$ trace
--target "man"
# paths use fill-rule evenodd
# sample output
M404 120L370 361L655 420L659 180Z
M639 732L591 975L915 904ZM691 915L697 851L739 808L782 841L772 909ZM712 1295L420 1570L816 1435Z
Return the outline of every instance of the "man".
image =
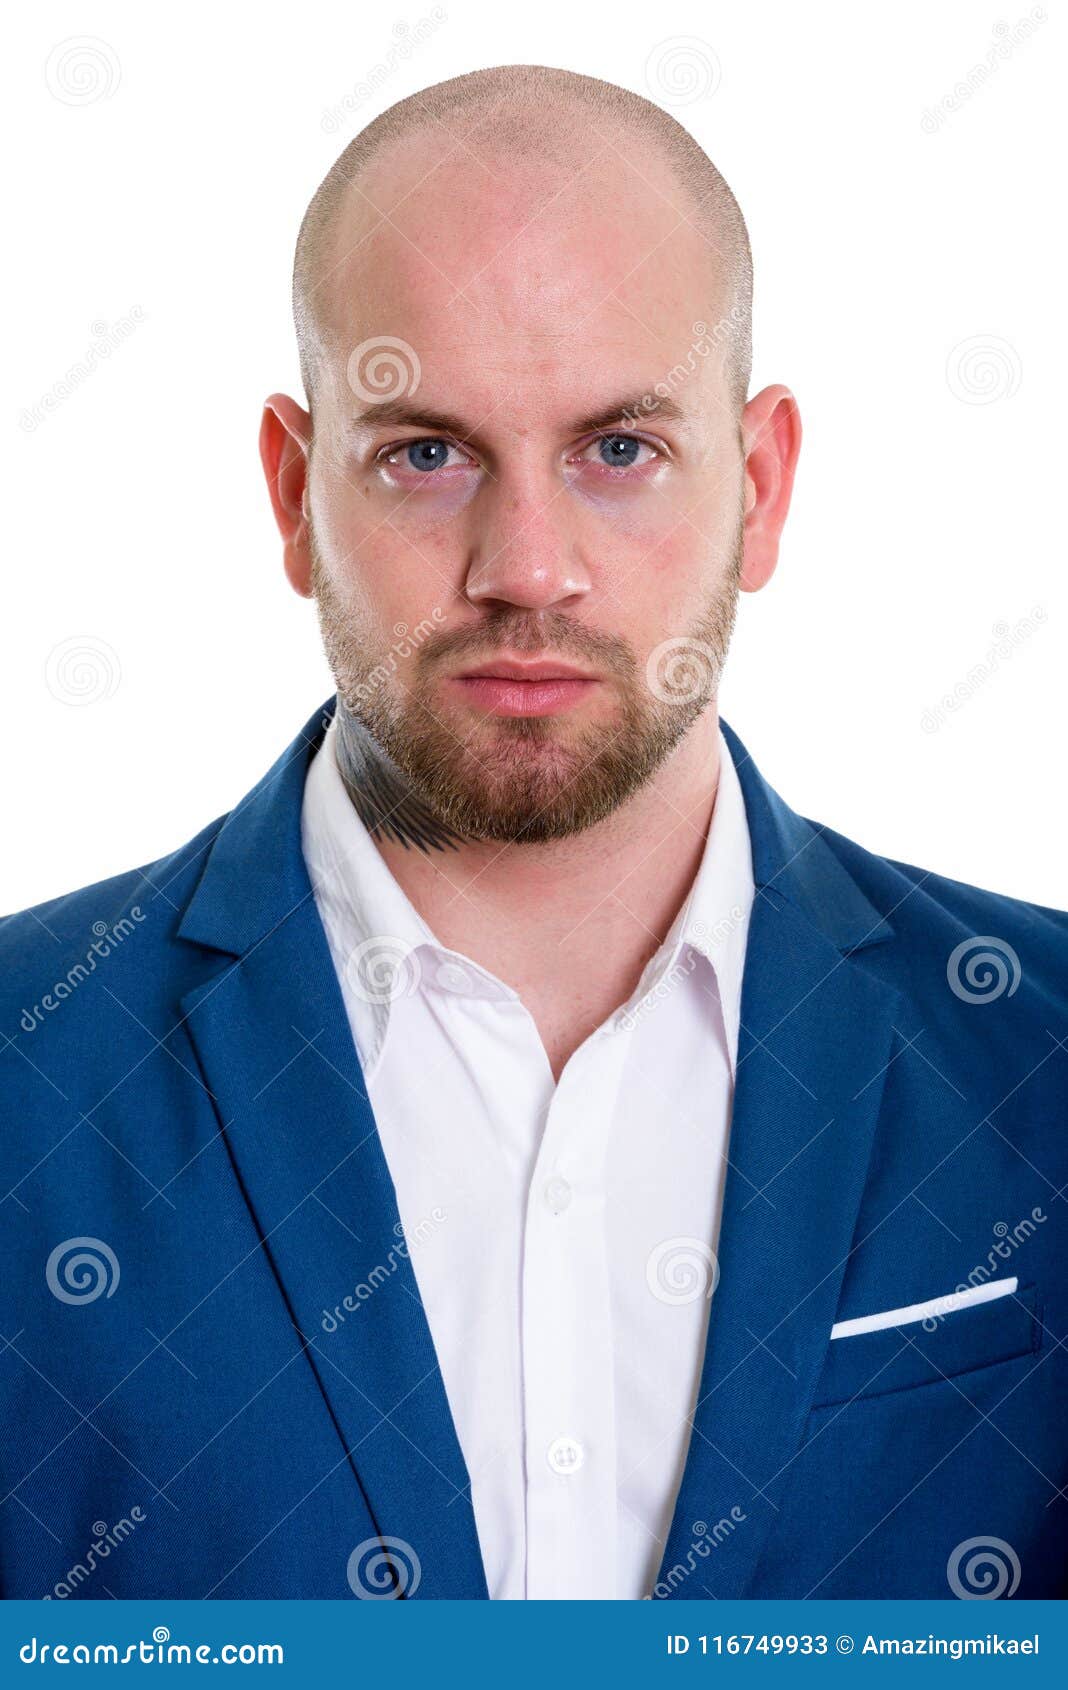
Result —
M774 570L800 443L797 404L780 385L748 397L751 258L739 207L696 142L659 109L619 88L552 69L513 67L457 78L391 108L347 148L313 199L298 239L294 299L307 406L275 394L265 408L260 445L290 583L315 601L338 692L234 811L165 860L4 923L6 1221L2 1582L5 1596L658 1598L1064 1594L1068 1435L1057 1401L1067 1381L1065 916L882 859L795 814L768 788L715 702L739 592L762 588Z

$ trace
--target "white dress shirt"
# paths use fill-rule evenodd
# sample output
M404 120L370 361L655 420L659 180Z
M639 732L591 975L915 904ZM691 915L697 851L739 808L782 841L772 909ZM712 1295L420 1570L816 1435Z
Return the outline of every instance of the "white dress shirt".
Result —
M630 999L577 1048L555 1083L535 1022L515 991L472 960L439 944L392 875L346 794L335 758L333 723L307 778L302 817L304 851L396 1195L402 1224L467 1471L489 1593L493 1598L639 1598L655 1584L687 1452L713 1290L737 1047L742 970L754 885L748 830L738 777L722 734L718 791L703 859L684 907Z

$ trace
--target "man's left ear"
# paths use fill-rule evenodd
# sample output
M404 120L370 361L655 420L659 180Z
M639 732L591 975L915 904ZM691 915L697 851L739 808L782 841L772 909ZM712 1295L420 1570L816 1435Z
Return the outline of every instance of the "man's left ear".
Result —
M311 439L311 416L296 401L284 394L273 394L265 401L259 436L260 455L274 514L283 541L285 573L294 590L303 597L312 597L311 562L306 505L308 455Z
M742 567L739 586L745 591L757 591L769 581L778 561L780 535L786 521L801 442L801 422L796 400L788 388L778 384L765 388L746 403L742 418L742 432L745 452L745 508Z

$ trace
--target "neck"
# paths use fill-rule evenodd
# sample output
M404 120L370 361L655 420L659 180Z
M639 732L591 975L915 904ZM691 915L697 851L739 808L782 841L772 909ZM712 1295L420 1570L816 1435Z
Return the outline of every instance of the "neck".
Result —
M606 1014L627 998L646 963L666 936L691 886L703 852L719 779L718 718L713 702L654 776L609 818L569 838L538 845L462 840L434 818L352 717L338 710L338 760L351 798L394 877L442 944L471 958L529 998L542 989L604 1003Z

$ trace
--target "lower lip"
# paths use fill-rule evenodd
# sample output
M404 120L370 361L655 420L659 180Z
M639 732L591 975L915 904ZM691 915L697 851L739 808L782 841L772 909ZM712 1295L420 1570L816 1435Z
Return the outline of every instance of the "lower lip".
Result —
M490 713L501 716L520 717L546 716L561 713L581 701L597 683L590 679L566 678L524 681L511 678L487 676L462 676L455 681L471 702Z

